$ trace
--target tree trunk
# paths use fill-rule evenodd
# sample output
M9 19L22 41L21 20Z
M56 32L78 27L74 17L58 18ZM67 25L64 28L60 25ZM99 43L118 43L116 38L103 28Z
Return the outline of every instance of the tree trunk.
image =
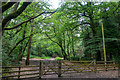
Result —
M24 49L22 45L21 47L20 56L20 60L22 60L23 55L28 43L28 41L25 45ZM23 37L24 40L25 36L25 32L26 34L25 28L26 30L27 22L24 28ZM24 45L24 42L21 44Z
M20 57L21 57L20 59L22 62L22 58L24 54L24 50L25 51L28 44L28 41L25 45L25 46Z
M68 51L66 51L69 57L69 61L70 59L70 39L69 32L67 30L68 41L66 42L67 46L66 44L67 50Z
M19 57L20 55L19 60L23 60L21 58L23 48L24 47L20 46L20 50L19 55ZM23 43L22 44L23 46Z
M63 40L59 39L59 45L61 49L63 57L64 57L64 61L65 60L67 59L67 55L62 45L62 41Z
M96 55L97 61L101 61L101 55L100 50L98 50Z
M29 65L29 58L30 54L31 46L32 35L31 36L30 34L29 41L28 51L27 54L26 65ZM33 25L31 25L31 34L32 34L33 30Z
M61 45L61 47L62 53L65 61L66 60L68 59L67 56L66 52L65 51Z
M31 42L32 36L30 36L29 39L29 43L28 50L27 54L26 65L29 65L29 59L31 46Z
M90 24L93 35L92 35L94 43L93 41L94 46L95 45L99 43L100 42L96 42L97 37L96 39L96 33L97 33L95 28L97 27L95 26L99 26L95 23L94 18L93 14L94 15L93 13L93 9L91 7L91 11L90 9L89 14ZM95 55L93 55L94 59L99 60L101 60L101 54L99 49L98 51L96 47L94 47L95 51ZM90 2L88 2L88 6L92 6L92 3Z
M74 45L74 38L73 40L74 36L73 35L73 31L71 31L72 39L72 53L75 58L75 56Z
M65 51L66 51L65 42L65 32L63 32L64 41L63 42L63 46Z

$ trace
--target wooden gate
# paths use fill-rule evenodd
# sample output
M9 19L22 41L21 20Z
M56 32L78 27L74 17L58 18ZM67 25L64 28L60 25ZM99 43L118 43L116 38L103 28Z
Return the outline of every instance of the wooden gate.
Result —
M44 75L48 75L57 74L59 78L60 77L61 77L62 74L67 74L76 73L91 72L96 72L96 62L94 61L66 61L60 60L58 61L40 61L40 68L41 68L39 72L40 72L41 76L40 74L40 77Z
M75 73L81 73L90 72L105 71L116 70L118 69L118 65L113 62L115 61L107 61L107 64L103 64L106 62L102 61L62 61L64 60L54 61L46 60L44 61L40 61L39 66L15 66L7 67L9 66L5 67L6 66L2 67L2 68L6 70L9 69L9 71L3 71L2 74L2 78L13 78L17 79L16 78L20 79L27 78L40 78L45 75L54 75L52 74L56 75L55 74L59 77L61 77L61 75Z
M66 74L77 73L89 72L93 72L95 70L94 67L95 69L94 65L94 61L81 61L83 62L79 61L80 62L76 61L70 61L72 62L68 61L70 62L64 61L62 64L62 74Z
M42 75L49 75L54 74L58 74L58 61L41 61L42 65Z
M95 72L99 71L104 71L115 70L117 69L117 65L112 61L107 61L107 64L103 64L106 62L102 61L97 61L97 63L94 59L94 61L66 61L60 60L58 61L40 61L40 68L39 72L40 76L39 75L40 79L43 75L51 75L55 74L59 76L57 77L61 77L61 75L67 74L78 73L93 72L97 73Z

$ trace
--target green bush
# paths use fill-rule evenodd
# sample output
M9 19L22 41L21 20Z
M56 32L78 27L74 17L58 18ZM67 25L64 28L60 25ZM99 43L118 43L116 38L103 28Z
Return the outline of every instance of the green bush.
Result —
M70 60L75 61L79 61L80 59L80 57L78 56L74 56L76 57L72 56L71 55Z

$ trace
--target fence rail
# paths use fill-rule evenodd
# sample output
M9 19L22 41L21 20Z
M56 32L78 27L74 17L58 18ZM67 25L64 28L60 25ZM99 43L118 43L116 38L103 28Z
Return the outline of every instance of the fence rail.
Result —
M4 79L4 78L17 78L20 79L22 76L28 76L28 75L32 75L32 77L36 77L37 74L39 74L39 66L4 66L2 67L3 71L2 71L2 77ZM38 68L38 69L33 69L33 68ZM25 78L29 78L30 76ZM6 70L8 70L7 72ZM28 72L30 72L29 74ZM33 75L35 75L33 76ZM26 72L27 72L27 73ZM37 77L38 77L38 76ZM23 77L24 78L24 77Z
M61 60L57 61L40 61L39 66L34 66L36 65L32 66L3 66L2 69L3 69L2 73L2 77L3 79L6 78L19 78L17 79L26 78L40 78L44 75L48 75L57 74L59 78L63 74L79 73L91 72L95 72L95 73L99 71L103 71L116 70L118 69L118 65L114 63L116 62L112 61L107 61L105 65L105 62L103 61L94 61L96 60L92 61L66 61Z

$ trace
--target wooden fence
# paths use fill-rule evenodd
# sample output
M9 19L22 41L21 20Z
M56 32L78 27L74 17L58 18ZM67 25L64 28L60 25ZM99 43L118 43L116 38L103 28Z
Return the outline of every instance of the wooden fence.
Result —
M57 61L40 61L39 66L20 66L4 67L6 66L2 67L3 70L2 75L2 79L11 79L9 78L15 79L13 78L18 79L33 78L40 78L44 75L51 75L55 74L59 76L57 77L60 77L65 74L78 73L91 72L95 72L95 73L99 71L103 71L116 70L118 69L117 64L114 63L116 62L111 61L107 61L106 63L108 64L104 64L105 62L103 61L94 61L96 60L92 61L66 61L61 60Z
M7 80L6 79L8 80L11 79L9 80L14 79L20 79L33 78L39 77L38 73L39 75L39 66L11 66L7 67L5 66L1 68L3 69L2 73L2 79L5 80L3 79Z
M62 74L66 73L67 74L76 73L80 73L83 72L81 73L88 72L95 72L96 73L98 71L104 71L117 70L118 68L117 69L117 64L114 63L116 62L111 61L107 61L107 63L106 65L104 61L71 61L68 63L72 63L70 64L66 63L68 62L63 62L62 68L63 66L62 70Z

